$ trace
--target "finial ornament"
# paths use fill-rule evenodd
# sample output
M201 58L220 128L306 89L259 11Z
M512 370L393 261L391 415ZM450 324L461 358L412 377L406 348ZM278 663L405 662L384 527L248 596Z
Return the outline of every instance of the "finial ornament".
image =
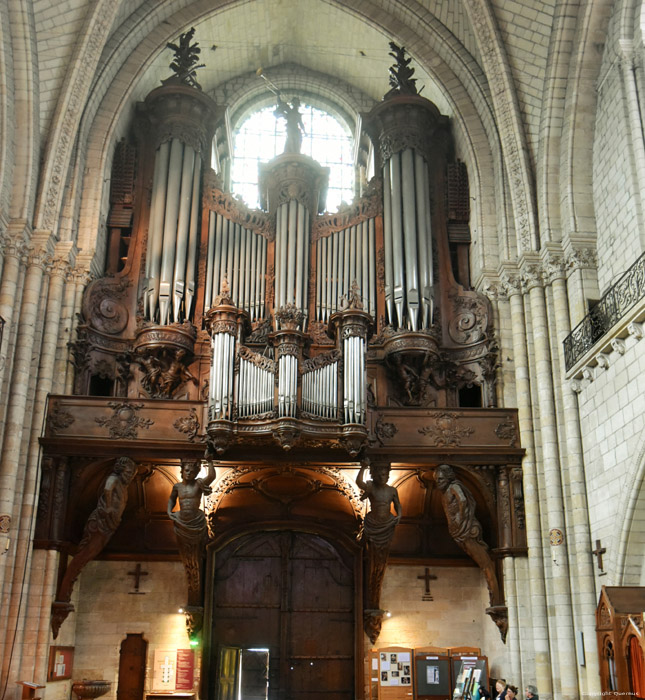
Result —
M389 72L390 76L389 81L391 88L385 96L385 98L391 97L397 95L417 95L418 91L416 87L416 79L412 77L414 74L414 68L410 68L411 58L406 58L406 49L397 45L396 43L390 41L389 45L391 50L388 54L395 59L395 64L390 67Z
M205 64L196 65L199 60L199 55L201 50L197 43L191 44L196 29L193 26L189 31L180 35L178 44L168 42L165 47L172 49L175 53L174 59L169 66L174 73L174 75L162 81L163 84L182 83L201 90L201 86L196 79L196 70L205 66Z

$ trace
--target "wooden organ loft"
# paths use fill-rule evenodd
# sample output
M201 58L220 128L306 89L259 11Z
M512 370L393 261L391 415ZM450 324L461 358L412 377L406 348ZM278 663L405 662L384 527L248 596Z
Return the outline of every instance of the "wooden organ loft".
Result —
M264 210L250 210L227 191L209 165L213 134L225 112L196 87L172 80L151 92L138 109L130 140L118 144L113 165L106 274L86 287L73 353L75 378L73 395L49 397L36 545L75 554L99 487L117 457L128 456L137 463L121 524L98 557L176 560L178 549L164 508L175 477L168 470L182 459L202 459L206 441L215 450L222 473L206 506L210 529L209 572L205 580L204 679L216 675L215 644L234 642L217 625L217 609L209 604L220 555L255 532L311 533L335 544L353 572L350 665L356 697L363 697L361 620L368 608L377 613L380 581L362 575L364 554L355 541L364 509L343 469L356 469L362 456L390 463L404 511L389 554L393 562L475 565L450 537L431 474L439 464L449 463L472 495L501 587L487 612L506 636L501 559L526 553L519 435L516 410L496 406L497 351L489 301L468 286L469 202L465 166L454 161L449 122L427 98L395 88L361 120L374 150L376 176L363 196L334 214L324 212L327 171L306 155L287 152L262 165L260 181ZM364 623L373 642L381 623Z

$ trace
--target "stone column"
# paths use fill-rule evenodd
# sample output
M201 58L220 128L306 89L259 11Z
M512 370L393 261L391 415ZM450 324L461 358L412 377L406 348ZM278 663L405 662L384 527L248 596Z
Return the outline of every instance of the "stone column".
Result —
M536 261L525 259L523 267L523 281L527 289L531 313L531 329L534 347L534 362L536 378L536 393L538 402L542 468L545 498L546 522L549 529L549 540L551 544L551 559L550 576L553 596L552 627L557 636L560 688L560 699L565 700L575 700L579 697L571 596L569 573L567 534L562 491L561 470L555 409L553 375L546 300L542 279L542 272Z
M567 484L570 496L568 504L568 521L572 527L573 538L572 549L575 571L571 584L580 602L575 619L580 621L576 628L583 631L585 644L585 673L582 677L585 693L600 694L600 681L595 626L596 598L591 545L591 534L589 524L582 442L577 401L576 395L566 381L562 343L570 332L568 301L564 265L559 257L549 256L552 286L556 338L559 351L556 360L560 365L562 381L559 389L562 405L564 431L566 440L562 458L568 469L562 473L567 474Z
M8 404L5 436L0 464L0 514L7 514L12 521L14 516L14 495L18 472L25 414L28 400L27 396L32 367L32 355L43 276L48 256L43 248L33 248L29 254L21 306L12 379L12 389ZM6 564L8 559L13 559L11 551L8 556L0 557L0 592L4 589ZM0 551L11 545L12 533L16 526L10 522L9 534L0 534Z
M544 579L541 573L543 569L539 495L533 426L533 417L527 347L526 322L519 278L513 271L504 275L504 286L510 302L510 306L518 418L522 444L526 451L523 463L523 477L529 568L535 575L529 576L529 594L531 602L536 681L542 697L546 700L552 697L551 663L547 619L546 592Z

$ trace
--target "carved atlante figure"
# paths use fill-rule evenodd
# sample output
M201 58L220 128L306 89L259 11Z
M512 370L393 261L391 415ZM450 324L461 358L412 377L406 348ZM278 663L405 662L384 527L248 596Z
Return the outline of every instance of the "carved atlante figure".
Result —
M188 606L201 606L201 572L208 536L206 516L200 507L202 496L211 492L210 485L215 477L215 470L212 461L208 461L208 472L206 477L201 479L196 478L201 468L201 463L197 460L182 460L181 470L182 481L174 485L168 502L167 513L173 522L182 561L186 571L188 587ZM173 510L178 501L180 509L174 513Z
M475 502L472 495L457 478L453 469L448 465L443 464L437 467L434 474L434 478L441 495L441 501L447 519L449 532L454 540L478 565L482 569L488 584L491 606L501 605L500 591L494 564L489 554L488 545L482 540L482 529L481 525L475 516Z
M282 98L278 96L278 103L273 115L277 117L283 117L286 121L287 138L286 139L284 153L300 154L302 139L304 128L301 115L299 111L300 102L297 97L292 98L291 107Z
M77 553L68 565L58 590L56 600L52 606L52 627L56 638L61 624L73 608L70 602L74 583L84 566L98 555L106 545L120 524L127 502L128 488L137 471L137 464L126 456L116 459L113 470L107 478L95 509L90 515L85 525L83 535Z
M364 492L360 499L369 499L370 505L370 511L366 514L359 538L366 540L370 547L374 549L388 549L394 534L394 529L400 521L402 512L397 489L387 484L390 470L389 463L377 463L370 466L371 481L365 483L364 472L367 464L363 461L355 482ZM396 515L392 514L391 508L394 504Z
M366 588L364 619L364 629L373 644L376 640L380 632L384 611L380 609L380 593L387 562L390 546L396 526L400 521L402 512L397 489L387 484L391 465L381 462L370 466L371 481L367 482L363 479L368 460L363 460L355 482L363 491L361 499L367 498L370 503L370 511L366 514L358 539L366 544L368 573L365 578ZM394 505L396 515L391 512Z

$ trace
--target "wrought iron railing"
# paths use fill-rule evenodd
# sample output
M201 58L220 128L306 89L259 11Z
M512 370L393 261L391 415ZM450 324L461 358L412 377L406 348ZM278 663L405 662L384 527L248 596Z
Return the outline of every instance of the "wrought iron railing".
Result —
M567 371L638 302L645 296L645 254L643 254L621 277L607 292L582 321L578 324L564 341L565 364Z

